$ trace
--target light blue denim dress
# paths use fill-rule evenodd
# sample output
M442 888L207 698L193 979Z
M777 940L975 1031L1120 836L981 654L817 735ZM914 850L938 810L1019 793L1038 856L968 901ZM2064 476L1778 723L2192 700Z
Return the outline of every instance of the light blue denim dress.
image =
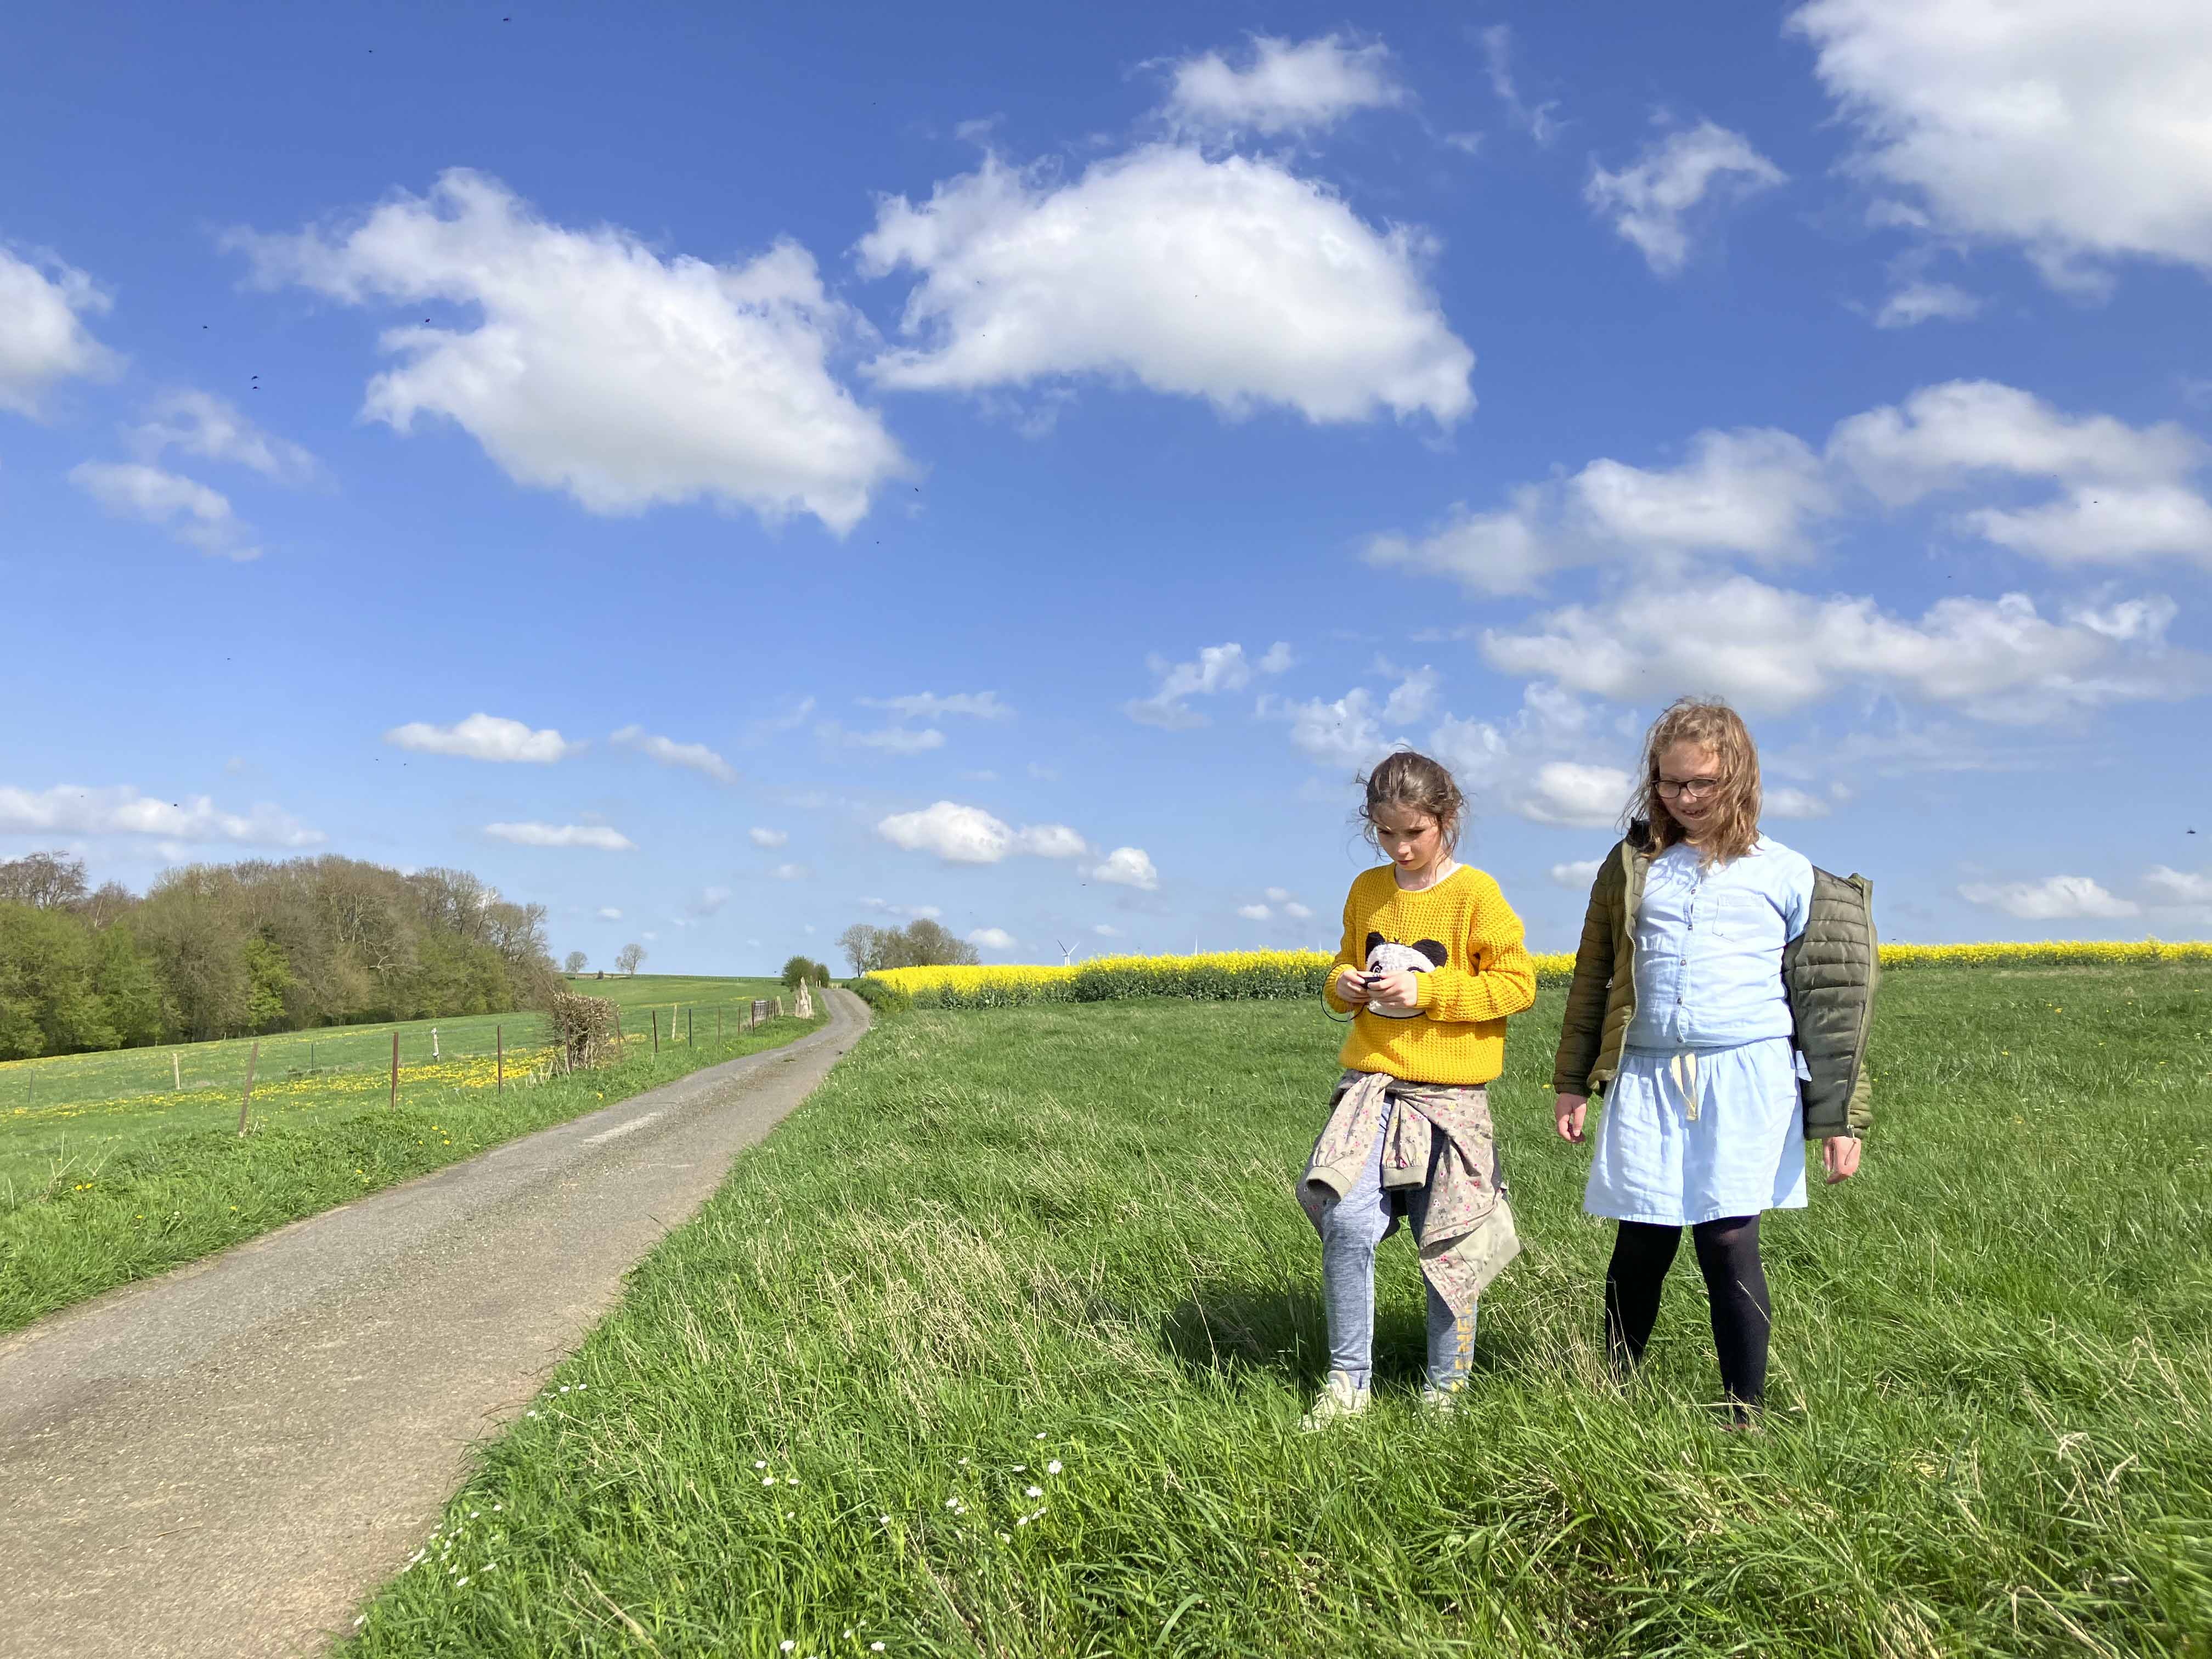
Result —
M1675 1226L1807 1205L1805 1147L1792 1024L1780 974L1783 947L1804 930L1810 905L1814 870L1805 857L1762 836L1748 855L1707 870L1694 848L1680 843L1651 862L1634 926L1635 1016L1627 1031L1619 1073L1606 1091L1583 1207L1594 1216Z

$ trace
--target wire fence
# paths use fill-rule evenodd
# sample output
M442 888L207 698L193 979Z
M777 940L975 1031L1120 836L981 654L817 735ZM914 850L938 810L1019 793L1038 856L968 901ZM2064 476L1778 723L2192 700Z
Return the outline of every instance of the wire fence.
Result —
M545 1014L519 1012L357 1028L326 1028L197 1044L105 1051L0 1064L0 1116L21 1119L76 1108L121 1107L164 1096L244 1093L250 1076L255 1089L328 1084L333 1092L365 1093L396 1079L401 1094L410 1081L473 1087L512 1085L554 1062L558 1052L555 1027ZM756 1018L789 1010L794 999L787 994L759 1000L681 1000L619 1009L625 1053L658 1052L661 1046L722 1044L752 1026Z

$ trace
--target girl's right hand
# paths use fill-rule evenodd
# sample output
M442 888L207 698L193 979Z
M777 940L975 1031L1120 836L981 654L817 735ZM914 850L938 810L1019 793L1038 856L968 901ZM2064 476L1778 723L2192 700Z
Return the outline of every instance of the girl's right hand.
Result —
M1560 1138L1579 1145L1585 1140L1584 1128L1587 1104L1587 1096L1560 1093L1555 1097L1555 1125Z
M1363 1004L1369 1000L1370 993L1366 982L1366 976L1358 969L1348 967L1340 969L1334 988L1339 1000L1348 1004Z

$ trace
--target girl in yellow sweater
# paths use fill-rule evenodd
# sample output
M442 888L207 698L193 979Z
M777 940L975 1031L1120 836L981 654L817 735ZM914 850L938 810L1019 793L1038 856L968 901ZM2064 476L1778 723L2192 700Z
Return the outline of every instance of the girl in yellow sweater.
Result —
M1516 1251L1484 1086L1501 1071L1506 1018L1533 1005L1535 981L1521 923L1492 878L1454 859L1465 801L1446 768L1418 753L1392 754L1365 779L1362 817L1367 837L1390 861L1355 878L1345 905L1343 940L1323 994L1331 1010L1351 1018L1330 1116L1298 1186L1299 1198L1322 1240L1322 1280L1331 1348L1329 1378L1306 1424L1316 1428L1365 1409L1371 1376L1374 1255L1377 1245L1405 1218L1415 1235L1428 1295L1428 1361L1423 1401L1448 1411L1468 1372L1479 1293Z

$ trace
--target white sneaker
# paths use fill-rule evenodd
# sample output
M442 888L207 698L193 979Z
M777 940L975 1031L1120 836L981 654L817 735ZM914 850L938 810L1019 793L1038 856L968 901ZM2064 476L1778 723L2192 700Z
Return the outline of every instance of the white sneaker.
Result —
M1455 1413L1467 1386L1465 1380L1453 1383L1449 1389L1438 1389L1432 1383L1425 1381L1419 1393L1419 1405L1425 1413L1434 1416L1449 1417Z
M1356 1382L1348 1373L1331 1370L1323 1390L1302 1420L1302 1430L1310 1433L1363 1413L1369 1407L1370 1395L1369 1386Z

